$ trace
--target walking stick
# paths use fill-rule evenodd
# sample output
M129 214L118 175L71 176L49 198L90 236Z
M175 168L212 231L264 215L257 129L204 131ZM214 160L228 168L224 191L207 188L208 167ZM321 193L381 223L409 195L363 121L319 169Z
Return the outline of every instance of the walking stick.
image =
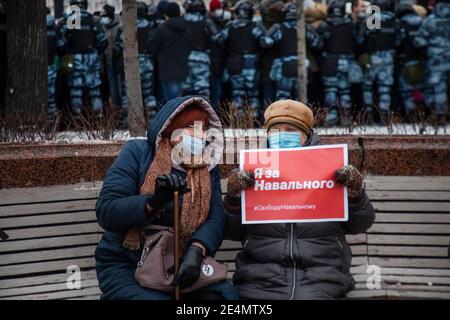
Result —
M179 193L178 191L174 191L174 259L175 275L179 274L178 273L180 260L179 250L180 252L180 243L179 239L180 235L179 212L178 200L179 198ZM177 301L180 300L180 289L178 284L175 288L175 298Z

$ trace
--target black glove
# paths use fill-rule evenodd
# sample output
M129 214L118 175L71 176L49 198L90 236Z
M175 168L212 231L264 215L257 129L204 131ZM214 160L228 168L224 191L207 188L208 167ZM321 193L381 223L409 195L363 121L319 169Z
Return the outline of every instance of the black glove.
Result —
M148 203L149 206L154 209L160 209L166 204L172 201L174 195L174 191L178 191L181 195L191 190L187 187L186 180L177 174L170 174L157 177L156 180L155 193L149 198Z
M189 287L190 287L197 281L200 276L200 272L201 264L203 257L203 252L200 247L191 245L186 252L182 260L179 271L175 278L174 286L180 286L180 290Z

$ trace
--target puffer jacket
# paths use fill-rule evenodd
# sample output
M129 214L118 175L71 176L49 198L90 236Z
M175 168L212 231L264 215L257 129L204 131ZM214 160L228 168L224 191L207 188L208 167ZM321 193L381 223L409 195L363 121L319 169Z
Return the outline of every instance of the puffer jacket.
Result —
M345 238L345 234L356 234L364 232L371 226L375 218L373 206L365 193L359 203L349 203L349 220L344 222L296 223L274 224L259 224L241 225L240 204L225 196L224 202L227 220L226 239L242 241L243 249L236 258L236 271L233 277L233 281L240 297L244 299L268 299L272 300L303 299L332 299L342 296L354 287L354 280L350 272L352 254ZM319 144L319 139L314 130L305 145L310 146Z
M149 124L147 138L131 140L124 146L119 155L108 171L96 205L96 211L98 223L105 231L95 253L96 261L96 269L100 288L103 293L102 299L170 299L170 295L152 290L139 287L134 278L134 273L143 250L126 250L122 245L126 232L135 227L151 224L173 226L173 201L168 204L161 210L160 217L146 218L144 211L149 195L140 195L139 191L154 156L161 133L169 124L172 118L187 105L194 102L208 105L207 109L211 114L210 125L221 130L220 122L209 103L201 97L181 97L169 101ZM191 241L199 241L205 245L209 255L213 256L220 246L223 240L225 225L225 218L222 201L219 167L210 168L211 184L211 198L208 219L192 234ZM227 286L215 286L215 290L225 297L234 295ZM186 178L186 172L174 168L172 172L176 172ZM179 205L181 210L182 196L180 195ZM215 126L211 123L214 119Z

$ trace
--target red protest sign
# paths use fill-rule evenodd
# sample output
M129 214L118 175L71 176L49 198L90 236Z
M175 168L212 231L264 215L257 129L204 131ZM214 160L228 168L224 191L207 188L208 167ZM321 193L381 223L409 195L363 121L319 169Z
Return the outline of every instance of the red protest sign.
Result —
M265 223L271 223L337 221L348 221L347 188L335 183L334 178L335 171L348 163L347 144L328 145L287 149L275 149L241 150L240 157L240 169L255 173L255 185L241 193L242 211L242 223L246 224Z

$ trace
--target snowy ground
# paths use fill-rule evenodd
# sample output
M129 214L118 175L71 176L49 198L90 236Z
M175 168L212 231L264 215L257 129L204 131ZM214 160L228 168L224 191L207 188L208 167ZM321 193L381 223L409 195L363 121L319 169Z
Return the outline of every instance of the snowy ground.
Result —
M388 136L401 135L450 135L450 124L444 127L435 128L430 126L422 128L415 124L398 124L390 127L384 126L362 126L356 127L351 130L347 127L319 128L315 129L318 134L323 136L330 135L384 135ZM102 133L99 131L69 131L59 132L53 137L47 140L41 136L30 139L29 138L16 139L12 142L29 142L50 144L57 143L68 143L77 144L84 143L105 144L114 141L126 141L132 139L146 139L146 137L131 138L129 131L117 130L113 132L112 138L106 139L102 138ZM256 129L250 132L249 129L245 130L225 129L225 137L240 136L260 136L265 135L264 129Z

